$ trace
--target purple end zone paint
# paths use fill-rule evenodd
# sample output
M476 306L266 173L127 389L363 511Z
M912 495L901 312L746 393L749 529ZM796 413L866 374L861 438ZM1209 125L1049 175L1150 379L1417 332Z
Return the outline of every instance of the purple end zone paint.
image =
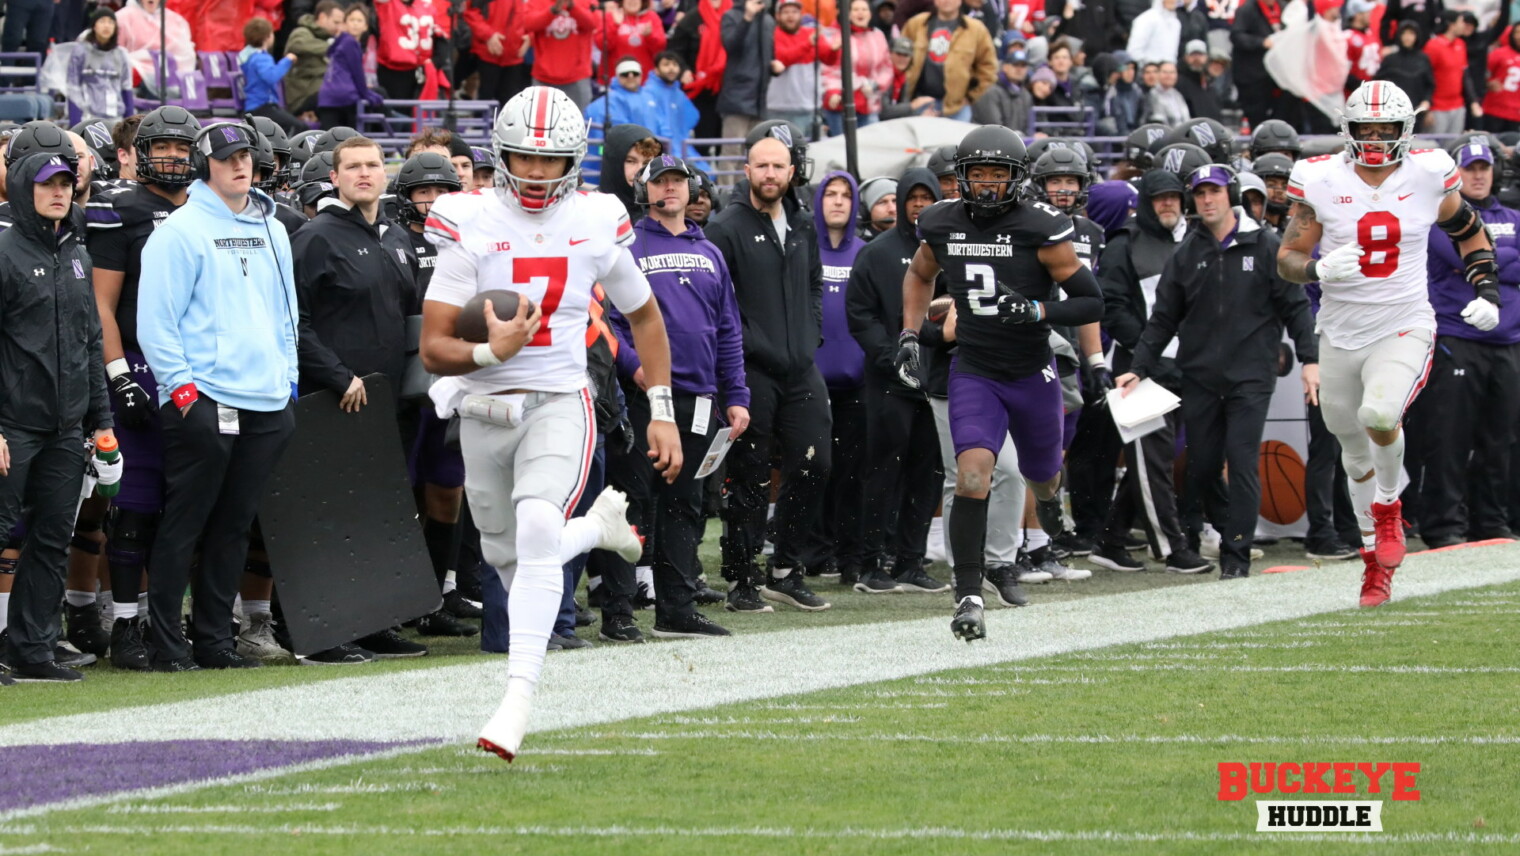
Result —
M389 742L344 740L291 741L283 740L179 740L119 743L81 743L0 747L0 813L86 797L215 779L349 755L361 755L426 741Z

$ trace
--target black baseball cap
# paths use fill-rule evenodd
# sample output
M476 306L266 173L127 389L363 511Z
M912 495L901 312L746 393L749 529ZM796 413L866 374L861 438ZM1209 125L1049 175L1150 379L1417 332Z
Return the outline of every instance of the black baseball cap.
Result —
M216 160L226 160L239 151L257 149L257 144L246 126L233 123L225 123L210 127L203 132L200 147L203 153Z

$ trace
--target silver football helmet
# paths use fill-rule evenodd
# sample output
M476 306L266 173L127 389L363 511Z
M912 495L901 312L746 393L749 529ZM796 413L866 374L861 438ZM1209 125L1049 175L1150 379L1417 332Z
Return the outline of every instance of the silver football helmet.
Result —
M1368 81L1360 85L1348 98L1342 113L1340 132L1345 141L1346 151L1353 162L1367 167L1383 167L1399 163L1408 151L1413 136L1417 112L1407 94L1397 86L1387 81ZM1394 140L1358 140L1355 125L1364 124L1392 124L1402 126L1401 134Z
M587 128L581 112L570 98L558 89L533 85L510 99L499 111L492 132L492 152L497 160L495 183L504 200L530 213L539 213L550 208L577 188L583 159L587 150ZM508 167L508 153L559 156L569 159L564 176L540 181L512 175Z

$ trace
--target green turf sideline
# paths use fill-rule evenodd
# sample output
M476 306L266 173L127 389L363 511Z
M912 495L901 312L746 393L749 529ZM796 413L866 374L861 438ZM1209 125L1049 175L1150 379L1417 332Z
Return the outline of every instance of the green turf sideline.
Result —
M1039 658L1133 642L1146 642L1355 608L1360 572L1353 563L1306 572L1042 604L1016 610L988 610L989 640L966 646L948 633L949 608L938 618L768 633L725 639L597 649L549 661L536 701L532 731L541 732L914 676L951 669ZM500 660L411 672L392 673L10 724L0 732L0 745L76 742L83 733L98 741L238 738L400 740L471 740L499 703L507 665ZM1520 580L1520 545L1483 547L1411 557L1395 576L1396 599Z

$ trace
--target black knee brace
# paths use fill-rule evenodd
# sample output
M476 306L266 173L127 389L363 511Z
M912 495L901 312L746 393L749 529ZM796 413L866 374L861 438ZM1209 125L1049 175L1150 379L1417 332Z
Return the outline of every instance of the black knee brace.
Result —
M155 537L160 518L159 513L149 514L113 506L107 517L108 536L107 559L113 565L140 567L145 566Z

